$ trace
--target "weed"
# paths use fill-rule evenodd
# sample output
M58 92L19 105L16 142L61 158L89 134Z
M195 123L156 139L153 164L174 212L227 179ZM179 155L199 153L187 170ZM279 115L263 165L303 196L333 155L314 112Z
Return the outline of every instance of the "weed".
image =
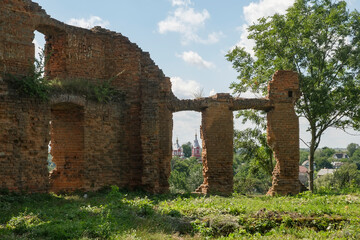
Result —
M49 80L46 76L44 71L45 61L43 50L39 55L39 59L35 58L35 62L31 66L26 76L17 76L9 74L5 79L8 83L9 87L15 91L20 97L28 97L42 100L43 101L47 101L52 95L61 94L71 94L83 96L90 100L96 101L100 103L107 103L111 101L122 101L125 95L120 91L114 88L111 84L115 77L105 80L99 80L91 82L85 79L59 79L57 78ZM121 74L120 72L117 76Z

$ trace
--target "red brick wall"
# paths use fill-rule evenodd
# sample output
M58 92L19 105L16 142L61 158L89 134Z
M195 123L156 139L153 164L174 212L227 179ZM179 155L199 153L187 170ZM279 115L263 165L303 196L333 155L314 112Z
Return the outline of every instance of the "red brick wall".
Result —
M49 184L48 179L47 160L47 145L49 141L48 132L49 122L50 118L49 111L45 104L31 99L17 99L0 96L0 189L8 189L12 191L19 191L42 192L47 190Z
M132 189L141 188L154 193L167 191L170 171L172 128L172 112L184 110L202 111L203 117L202 123L204 171L204 183L198 191L205 193L218 193L229 194L232 190L232 165L233 111L241 109L251 108L270 111L268 115L268 125L269 143L274 148L277 164L274 173L273 186L269 194L279 193L284 194L298 192L297 178L298 164L298 121L294 111L294 103L299 94L296 74L284 71L276 73L273 80L269 85L269 97L265 99L234 99L227 94L219 94L210 98L180 101L173 96L170 81L151 59L149 54L120 34L97 27L91 30L83 29L67 25L51 18L36 4L28 0L2 0L0 4L0 80L7 78L7 74L26 75L34 60L34 47L32 43L35 29L42 32L46 39L45 55L50 55L45 69L48 77L62 80L81 79L95 83L112 79L112 85L123 93L124 100L101 105L84 99L79 103L73 100L83 96L52 96L52 101L44 102L22 98L0 81L0 188L7 188L13 190L45 191L49 189L48 173L46 168L47 146L50 139L49 130L49 120L54 119L51 136L54 140L54 161L58 163L58 171L51 176L51 189L55 191L80 189L93 190L113 184Z
M273 150L276 161L276 165L273 174L272 186L268 192L269 195L273 195L278 194L282 195L287 194L296 194L300 192L301 186L299 179L299 127L298 118L295 113L294 109L294 105L300 93L297 73L290 71L279 71L274 74L272 81L269 84L269 96L268 96L274 107L267 115L267 130L268 144Z
M201 128L203 169L204 183L195 191L206 194L211 193L227 194L231 194L233 190L233 137L234 133L233 126L233 114L228 101L232 99L230 95L215 95L213 98L215 101L208 105L210 106L202 111L202 124Z
M144 52L127 38L118 33L99 28L88 30L70 26L51 18L36 4L28 0L8 1L0 1L0 77L5 77L9 73L20 75L26 75L34 59L34 47L32 43L35 29L44 34L46 39L45 54L48 59L46 67L46 73L49 78L70 79L82 79L96 83L100 81L111 79L113 86L123 92L125 101L120 103L98 104L86 101L83 107L83 131L84 136L83 150L81 154L83 171L75 171L72 175L78 175L78 179L67 180L63 177L57 177L64 180L55 181L55 173L52 177L53 190L64 190L77 188L84 189L97 189L106 185L115 184L132 189L141 187L153 192L162 192L168 189L167 179L170 173L172 116L166 105L171 92L170 81L155 64L151 59L148 53ZM17 98L16 94L10 93L7 97L7 106ZM48 111L44 117L51 119L50 110L52 103L45 103L45 107ZM68 125L68 133L77 131L78 126L73 128ZM63 164L65 156L59 156L56 161L60 161L59 166ZM65 123L66 115L72 111L67 110L62 115ZM49 137L47 133L38 137L42 140ZM13 116L4 116L5 120ZM44 124L44 133L48 130ZM13 125L25 124L21 122Z
M50 128L52 161L56 164L56 168L50 175L50 190L55 192L64 191L73 191L77 189L82 189L84 182L84 174L85 166L84 152L85 148L84 143L84 110L83 108L71 103L61 103L63 104L58 104L51 107L51 121Z

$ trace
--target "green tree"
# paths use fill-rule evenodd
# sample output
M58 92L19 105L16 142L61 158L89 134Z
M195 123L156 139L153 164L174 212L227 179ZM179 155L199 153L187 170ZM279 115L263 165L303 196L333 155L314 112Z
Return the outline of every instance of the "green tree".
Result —
M273 152L271 148L267 145L267 137L265 132L266 128L266 119L256 114L254 114L255 112L251 110L246 110L238 112L237 117L243 117L242 122L244 123L250 121L256 125L255 129L249 128L240 131L238 130L234 130L234 150L239 156L243 163L250 163L253 169L262 169L264 173L270 177L272 174L274 166Z
M304 161L308 160L309 152L309 150L300 149L300 163L301 165Z
M255 165L253 165L253 162L249 162L242 159L242 164L239 164L236 169L234 177L234 191L238 193L247 194L260 193L265 194L271 185L271 179L269 176L269 174L262 169Z
M334 155L336 151L333 149L327 147L323 147L320 152L320 157L324 157L328 158L333 156Z
M338 189L350 187L355 188L360 186L360 172L357 168L356 164L352 163L347 163L342 166L336 171L334 172L334 176L335 184L338 188Z
M271 176L274 167L273 152L269 147L266 142L266 134L261 131L261 130L257 128L253 129L248 128L242 131L235 130L234 146L239 155L241 155L243 161L248 162L254 167L261 168L269 176Z
M319 145L322 136L325 130L331 127L343 129L350 127L359 130L360 114L360 58L360 15L358 11L348 12L345 1L319 0L296 0L293 6L288 9L286 14L282 15L276 14L270 17L259 19L258 23L248 27L250 33L249 38L255 40L254 58L243 48L237 47L226 55L228 60L232 62L239 75L240 83L232 83L231 87L235 93L241 93L249 90L255 93L267 94L267 84L276 70L293 70L298 72L302 94L296 105L297 113L308 120L311 139L309 143L309 159L310 163L309 178L309 187L313 192L314 154Z
M351 162L357 164L358 169L360 170L360 148L357 148L353 154L350 159Z
M188 143L182 145L184 156L186 158L187 158L191 157L192 153L192 144L190 142L186 142Z
M323 157L317 158L315 156L315 162L316 170L319 171L321 169L325 168L329 169L333 167L332 166L331 162L327 157Z
M359 147L359 145L355 143L350 143L347 147L347 149L349 157L352 157L354 153Z
M190 192L194 191L196 188L200 186L203 181L202 170L202 164L200 164L196 158L192 157L185 159L181 159L178 157L174 157L171 161L171 174L169 178L170 191L173 192L182 192L180 193Z

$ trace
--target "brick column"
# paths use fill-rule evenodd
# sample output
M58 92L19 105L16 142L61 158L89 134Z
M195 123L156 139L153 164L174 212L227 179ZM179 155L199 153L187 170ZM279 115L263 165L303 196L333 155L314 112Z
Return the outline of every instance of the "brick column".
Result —
M282 195L291 194L298 194L301 189L301 184L299 180L299 121L294 109L294 105L300 94L297 73L290 71L279 71L274 74L273 79L269 84L268 88L270 101L272 101L274 108L267 115L267 138L269 146L273 149L276 161L276 165L273 172L273 177L272 186L268 192L268 195L274 195L278 194Z
M232 193L233 189L233 128L233 115L232 110L229 109L229 103L232 97L228 94L218 94L211 98L218 100L210 103L209 107L202 111L202 125L201 129L202 147L203 148L202 153L203 169L204 183L195 191L197 192L206 194L210 193L214 193L227 195Z

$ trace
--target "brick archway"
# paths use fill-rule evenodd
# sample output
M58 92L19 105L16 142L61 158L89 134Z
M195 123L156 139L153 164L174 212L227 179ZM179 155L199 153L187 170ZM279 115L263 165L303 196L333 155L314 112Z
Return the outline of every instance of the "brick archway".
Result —
M203 144L203 150L202 154L204 183L196 190L198 192L206 194L210 193L223 194L227 195L232 193L233 189L233 172L232 168L233 160L233 111L245 109L265 110L267 113L267 138L269 146L273 149L276 164L273 174L272 186L268 192L269 195L282 194L296 194L301 191L302 186L298 178L299 150L299 127L298 118L295 113L294 105L300 94L298 78L297 73L290 71L278 71L273 75L273 79L269 82L268 89L269 94L266 98L258 99L233 98L230 94L222 93L206 98L191 100L181 100L175 99L170 107L173 112L188 110L194 110L202 113L202 119L201 136Z

